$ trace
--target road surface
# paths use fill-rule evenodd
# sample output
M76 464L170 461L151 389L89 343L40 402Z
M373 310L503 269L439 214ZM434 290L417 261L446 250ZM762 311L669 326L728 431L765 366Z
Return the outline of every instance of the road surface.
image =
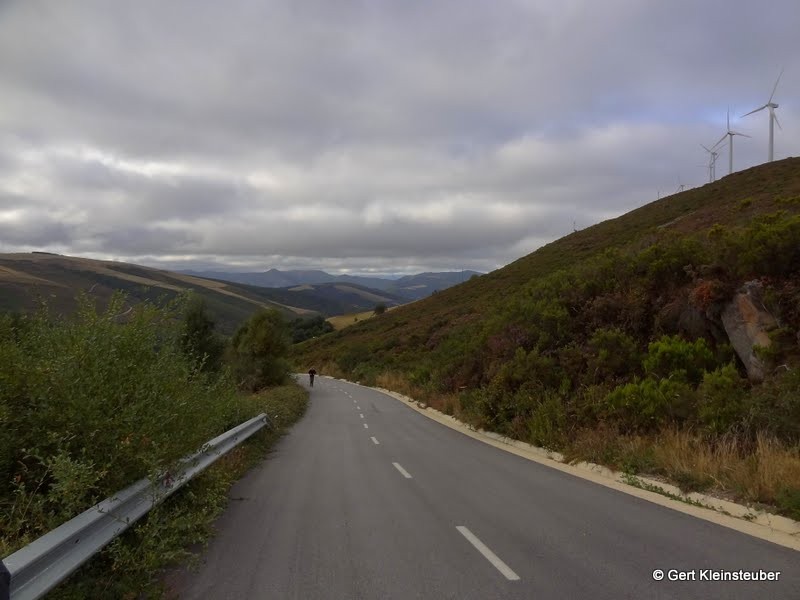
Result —
M482 443L424 417L398 401L373 390L327 378L317 378L307 413L267 459L232 488L230 506L217 523L218 533L202 557L199 571L179 573L172 582L173 590L183 599L501 599L631 599L800 598L800 553L557 471ZM704 578L739 576L741 570L778 581L713 581ZM664 580L653 580L656 570L664 571ZM669 577L685 577L689 581L669 581Z

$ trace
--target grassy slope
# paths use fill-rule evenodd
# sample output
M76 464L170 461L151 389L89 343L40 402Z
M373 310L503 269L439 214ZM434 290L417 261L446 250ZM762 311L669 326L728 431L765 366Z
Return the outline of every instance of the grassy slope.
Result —
M343 329L351 326L359 322L372 318L376 316L374 310L369 310L367 311L334 316L325 319L337 330ZM398 306L387 307L388 312L389 311L397 310Z
M699 233L708 230L715 222L727 226L742 226L758 215L783 210L800 213L800 205L782 203L781 198L800 196L800 159L790 158L737 173L710 184L652 202L615 219L608 220L555 241L501 269L451 288L408 306L399 308L376 319L371 319L302 345L297 350L299 359L320 364L334 359L349 347L361 344L372 345L388 336L398 339L393 353L409 353L424 352L425 344L435 330L439 337L456 332L466 323L486 318L487 314L526 283L577 263L612 247L644 248L659 231L668 229L683 234ZM740 205L749 198L751 202L745 208Z

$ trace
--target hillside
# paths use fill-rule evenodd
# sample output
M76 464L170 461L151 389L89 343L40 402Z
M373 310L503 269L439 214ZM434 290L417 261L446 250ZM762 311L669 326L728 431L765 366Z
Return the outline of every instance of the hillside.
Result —
M411 300L416 300L428 297L433 294L464 282L474 276L481 276L479 272L468 270L454 272L428 272L399 278L391 283L385 290Z
M115 291L125 291L130 305L146 300L154 301L173 298L184 291L192 291L203 297L221 332L230 334L259 307L276 308L289 319L315 314L315 310L286 304L269 297L264 288L241 286L131 264L41 253L24 254L0 254L0 311L25 312L35 309L39 298L44 299L53 312L65 314L74 311L76 294L84 292L97 299L104 307Z
M405 350L411 352L430 348L429 337L435 332L437 342L465 329L468 323L484 323L502 306L510 306L525 285L581 263L610 249L618 249L634 255L673 237L704 236L715 223L730 229L746 226L759 216L784 211L792 216L800 212L800 159L791 158L736 173L715 182L652 202L626 214L573 233L547 245L505 267L448 289L408 307L402 307L379 319L366 322L301 348L306 355L323 360L356 343L370 343L387 336L398 341L390 354L394 356Z
M404 307L297 346L295 363L409 393L473 425L617 468L648 472L683 481L690 490L710 486L754 500L781 505L783 511L800 516L800 368L800 219L800 159L791 158L736 173L716 182L653 202L626 214L566 236L500 269ZM727 458L719 459L721 440L726 440Z
M288 288L306 285L317 286L323 284L352 284L360 288L367 288L391 294L399 303L420 299L462 282L479 273L469 270L453 272L429 272L406 276L396 279L347 275L332 275L324 271L316 270L299 270L281 271L277 269L271 269L265 272L186 271L182 273L205 278L271 288Z
M326 316L334 316L374 309L377 304L383 304L388 307L397 306L406 302L404 298L392 293L373 289L355 284L330 283L306 284L285 288L278 288L262 289L262 293L276 301L317 311Z

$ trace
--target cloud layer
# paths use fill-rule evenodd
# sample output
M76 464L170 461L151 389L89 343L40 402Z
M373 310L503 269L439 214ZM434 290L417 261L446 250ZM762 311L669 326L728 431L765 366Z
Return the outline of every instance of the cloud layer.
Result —
M800 8L794 0L776 0L765 7L743 2L578 1L363 1L101 2L62 3L28 0L0 5L0 252L40 249L180 268L269 268L316 267L364 272L400 273L434 269L494 269L572 230L622 213L686 185L700 185L707 180L706 157L699 144L711 145L725 132L726 106L731 105L734 127L753 139L737 138L734 158L736 170L764 162L767 152L767 115L737 116L765 103L780 69L786 68L775 98L783 131L776 131L776 159L800 154L800 63L796 40ZM727 173L727 154L718 161L717 175Z

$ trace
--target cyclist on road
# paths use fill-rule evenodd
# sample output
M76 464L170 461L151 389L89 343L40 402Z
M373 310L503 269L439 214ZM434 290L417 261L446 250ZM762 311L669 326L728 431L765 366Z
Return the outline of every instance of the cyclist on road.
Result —
M310 386L313 387L314 383L314 378L316 374L316 370L312 367L308 372L310 381Z

